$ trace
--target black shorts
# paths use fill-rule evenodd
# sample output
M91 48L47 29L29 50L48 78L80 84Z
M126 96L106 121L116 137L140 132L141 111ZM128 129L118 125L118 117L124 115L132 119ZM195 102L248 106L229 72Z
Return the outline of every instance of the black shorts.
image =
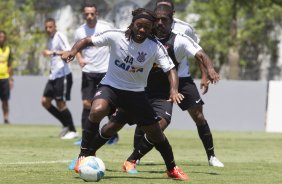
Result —
M96 93L98 86L100 82L104 77L106 73L92 73L82 72L82 84L81 88L82 96L82 100L92 100L95 93Z
M159 118L156 114L148 100L146 96L144 91L140 92L137 92L121 90L105 85L101 85L98 89L93 99L104 99L108 101L111 106L113 110L117 109L112 116L111 121L118 123L125 124L127 123L131 125L137 124L137 126L145 126L153 124L158 122Z
M167 121L168 125L171 121L173 107L173 103L166 101L169 99L167 98L149 98L149 102L150 102L152 106L154 111L155 111L158 116L163 118Z
M180 108L184 111L193 106L199 105L203 105L204 103L200 96L200 95L196 86L192 78L190 77L182 77L184 78L179 78L179 93L183 94L184 95L184 99L182 100L180 104L178 104Z
M9 79L0 79L0 99L3 100L9 100L10 96L10 90Z
M48 80L48 81L44 90L43 96L52 98L56 100L70 100L71 93L71 89L73 82L72 78L72 74L71 73L63 77L55 79L56 80Z

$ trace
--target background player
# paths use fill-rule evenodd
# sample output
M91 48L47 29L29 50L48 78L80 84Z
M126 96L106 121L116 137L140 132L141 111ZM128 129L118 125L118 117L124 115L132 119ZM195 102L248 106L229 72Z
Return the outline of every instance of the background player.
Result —
M82 128L83 130L85 127L86 121L89 115L91 107L91 102L97 90L98 85L107 72L109 59L109 47L106 46L102 47L98 47L90 46L85 48L80 52L77 53L76 57L79 63L82 68L82 84L81 88L82 96L83 108L81 120ZM98 13L97 6L91 2L86 1L83 6L83 16L86 22L76 29L75 34L75 42L84 38L88 36L97 35L107 30L113 29L112 25L104 21L97 20ZM118 139L118 134L117 134L111 138L108 143L113 144L117 143ZM80 145L81 140L75 143Z
M9 118L9 103L8 103L10 96L10 90L12 89L14 80L12 76L13 72L12 71L12 59L11 48L5 44L7 35L5 31L0 30L0 98L2 103L2 107L4 122L4 124L8 124L10 123Z
M45 87L42 99L42 106L62 123L63 127L59 135L62 139L72 139L78 137L73 121L72 116L68 108L67 109L66 101L70 99L72 83L72 75L70 69L69 64L64 63L60 56L66 51L70 49L66 36L56 30L56 24L54 18L48 18L45 22L45 29L48 36L48 41L47 48L41 53L46 57L50 57L51 68L50 71L49 79ZM52 100L56 101L57 108L52 104Z

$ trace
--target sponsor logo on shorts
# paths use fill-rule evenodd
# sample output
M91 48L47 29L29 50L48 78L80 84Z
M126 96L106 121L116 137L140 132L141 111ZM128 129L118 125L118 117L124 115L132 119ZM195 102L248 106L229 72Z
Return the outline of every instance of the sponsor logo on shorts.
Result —
M197 100L194 102L199 103L201 101L201 98Z
M171 116L171 114L166 111L165 114L169 116Z
M102 91L98 91L95 93L95 97L101 95L102 93Z

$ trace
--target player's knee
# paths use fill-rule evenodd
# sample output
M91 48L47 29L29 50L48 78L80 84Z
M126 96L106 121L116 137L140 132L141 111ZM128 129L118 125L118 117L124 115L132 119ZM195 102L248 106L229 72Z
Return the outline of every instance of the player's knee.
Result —
M169 123L166 119L162 118L161 119L159 122L160 127L162 130L163 131L166 129L170 122L169 120Z
M121 125L114 123L110 122L106 124L101 128L101 135L105 137L111 137L115 135L121 127L120 127Z
M106 109L101 107L92 107L89 115L90 120L94 121L98 121L99 122L108 114Z
M163 133L160 129L156 129L158 130L150 131L146 131L146 135L145 136L148 141L153 143L156 144L154 143L159 143L165 140L165 137Z
M87 100L83 100L83 108L86 109L91 109L91 102Z
M51 104L46 98L42 98L41 103L43 107L47 109L50 108Z

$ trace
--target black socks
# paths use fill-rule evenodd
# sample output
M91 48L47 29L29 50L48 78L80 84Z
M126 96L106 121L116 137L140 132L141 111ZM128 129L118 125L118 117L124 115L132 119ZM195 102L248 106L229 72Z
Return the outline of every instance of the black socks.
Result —
M209 160L211 156L215 156L214 151L213 138L208 124L206 121L206 124L202 126L197 126L199 136L202 141L203 144L206 151L206 153Z

